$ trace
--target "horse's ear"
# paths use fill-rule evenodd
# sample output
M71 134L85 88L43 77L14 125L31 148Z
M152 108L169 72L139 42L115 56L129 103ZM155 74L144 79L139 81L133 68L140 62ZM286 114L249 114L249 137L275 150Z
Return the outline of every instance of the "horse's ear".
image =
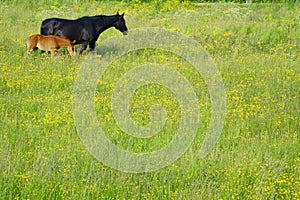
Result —
M124 11L121 15L123 18L125 13L124 14Z
M119 15L119 11L117 11L116 15Z

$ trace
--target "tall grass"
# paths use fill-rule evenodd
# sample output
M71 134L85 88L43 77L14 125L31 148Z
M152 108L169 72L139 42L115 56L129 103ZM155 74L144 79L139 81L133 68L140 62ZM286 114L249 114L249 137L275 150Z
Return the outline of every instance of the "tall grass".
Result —
M255 199L300 199L300 144L299 131L300 45L299 6L288 4L251 5L237 4L202 6L186 3L164 2L158 6L154 3L118 2L97 1L93 2L79 1L72 3L68 1L39 1L34 4L30 1L1 1L0 37L0 98L0 199L7 199ZM199 42L212 57L223 78L227 95L227 112L224 128L218 143L210 154L203 159L198 158L195 154L200 147L210 118L209 95L203 80L187 62L167 52L144 50L131 53L112 64L100 80L97 88L95 102L99 123L107 132L110 139L123 148L139 152L150 151L161 148L169 142L169 138L163 135L148 141L135 139L121 132L113 119L110 103L111 93L118 78L132 67L142 64L146 60L158 63L166 63L182 73L191 83L195 89L201 109L201 122L195 142L185 154L171 165L161 170L149 173L131 174L120 172L104 165L88 153L77 133L72 114L72 97L74 81L81 64L89 55L71 58L66 51L62 51L53 59L45 54L33 53L25 59L25 40L28 35L39 32L40 22L47 17L58 17L75 18L85 15L92 15L101 13L112 14L119 10L124 12L129 30L144 27L161 27L181 32ZM150 87L142 87L133 95L132 108L132 118L139 124L149 123L148 108L159 101L169 110L169 122L165 132L172 132L176 130L178 103L169 91L154 85ZM120 33L112 28L101 35L98 44L104 40Z

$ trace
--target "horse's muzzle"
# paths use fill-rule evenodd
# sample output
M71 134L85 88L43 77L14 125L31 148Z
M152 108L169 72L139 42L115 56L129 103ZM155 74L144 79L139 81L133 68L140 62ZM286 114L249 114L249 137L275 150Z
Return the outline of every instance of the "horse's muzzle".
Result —
M124 34L122 35L127 35L128 34L128 30L121 32Z

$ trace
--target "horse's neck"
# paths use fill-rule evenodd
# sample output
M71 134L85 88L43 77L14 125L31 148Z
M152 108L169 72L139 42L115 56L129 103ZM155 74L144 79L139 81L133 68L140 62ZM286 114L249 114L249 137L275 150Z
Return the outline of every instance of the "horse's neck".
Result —
M98 34L100 34L106 30L114 26L114 25L117 21L118 20L118 16L100 16L94 19L95 21L96 19L96 29Z

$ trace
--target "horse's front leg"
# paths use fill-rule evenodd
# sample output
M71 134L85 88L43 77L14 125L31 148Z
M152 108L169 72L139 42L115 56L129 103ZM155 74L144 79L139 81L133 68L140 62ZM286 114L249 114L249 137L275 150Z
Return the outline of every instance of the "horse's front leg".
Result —
M83 44L82 42L81 48L79 53L80 55L84 52L82 51L85 51L89 43L88 42L84 42Z

